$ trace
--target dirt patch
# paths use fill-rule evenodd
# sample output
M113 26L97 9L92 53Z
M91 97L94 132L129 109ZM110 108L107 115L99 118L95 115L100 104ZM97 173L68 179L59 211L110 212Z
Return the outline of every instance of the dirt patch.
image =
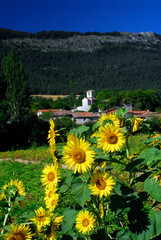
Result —
M38 161L26 160L20 159L6 158L2 159L4 158L0 158L0 162L5 161L12 160L12 162L18 162L27 164L30 163L34 164L38 164L41 162L37 160ZM69 167L67 165L63 164L61 164L61 165L63 169L67 169ZM44 163L44 166L48 164ZM74 168L75 167L71 168L74 169Z

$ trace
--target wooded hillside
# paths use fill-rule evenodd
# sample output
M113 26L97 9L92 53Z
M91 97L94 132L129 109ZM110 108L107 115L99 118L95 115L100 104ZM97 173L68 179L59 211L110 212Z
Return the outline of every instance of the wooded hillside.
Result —
M161 36L154 33L144 33L140 34L122 33L117 32L100 34L101 33L78 33L58 31L42 32L34 34L18 32L4 29L0 29L0 62L7 53L12 49L22 64L28 77L28 82L30 94L80 94L89 89L100 91L104 89L130 90L143 89L150 89L161 90Z

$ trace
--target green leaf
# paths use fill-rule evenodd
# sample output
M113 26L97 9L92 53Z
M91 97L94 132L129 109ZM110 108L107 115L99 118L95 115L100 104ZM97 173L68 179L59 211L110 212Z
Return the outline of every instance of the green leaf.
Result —
M66 177L66 181L65 181L67 185L71 185L71 183L73 179L73 172L71 171L69 171Z
M89 130L89 126L81 125L83 126L78 127L77 129L80 135L85 132Z
M20 201L25 200L25 197L21 195L21 196L16 197L15 201Z
M95 123L92 128L92 131L96 131L94 130L97 129L100 125L100 123Z
M156 140L161 140L161 136L157 136L159 137L151 138L150 139L143 141L148 144Z
M30 219L34 217L35 216L35 212L33 211L29 211L31 212L26 212L20 217L26 219Z
M68 208L68 209L65 210L63 214L64 215L64 219L62 223L61 222L62 230L63 234L69 233L69 231L71 231L75 222L77 214L79 213L73 209Z
M90 199L90 196L91 192L89 188L88 187L87 183L84 182L79 178L77 179L72 183L71 188L72 192L76 197L76 199L78 203L81 207L83 207L86 201Z
M161 235L161 211L156 212L152 209L149 214L149 222L146 223L148 224L145 224L144 228L141 233L137 232L135 233L131 231L127 230L126 231L124 230L119 231L116 236L118 240L150 240L159 235L160 233Z
M62 185L59 190L60 193L65 193L69 188L69 186L67 185Z
M144 153L140 154L137 159L143 159L145 160L141 163L144 164L151 165L149 164L154 163L154 165L157 161L161 160L161 151L159 149L151 147L152 148L147 149Z
M124 117L124 115L129 111L123 107L121 108L119 108L116 112L116 114L120 117Z
M89 127L84 125L81 126L77 128L74 128L70 130L69 134L72 134L78 137L80 137L82 134L83 133L89 130Z
M159 181L155 180L157 179L151 178L149 179L147 179L144 184L144 185L146 192L148 192L156 201L161 202L161 186L159 186Z
M150 222L148 226L147 225L145 231L144 231L140 234L132 234L132 239L139 240L148 240L152 239L161 233L161 211L156 212L152 209L150 213L149 218Z
M130 238L131 232L130 231L126 231L122 230L118 232L116 236L117 238L115 239L122 240L131 240L131 236ZM134 239L133 238L133 240L134 240Z

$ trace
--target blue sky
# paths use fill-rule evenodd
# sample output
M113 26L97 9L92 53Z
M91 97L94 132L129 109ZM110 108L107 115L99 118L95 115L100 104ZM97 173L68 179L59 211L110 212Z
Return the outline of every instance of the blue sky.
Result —
M71 31L86 32L90 31L105 32L119 31L136 32L136 33L150 31L161 34L161 0L0 0L0 27L15 30L35 33L43 30L47 31L54 30Z

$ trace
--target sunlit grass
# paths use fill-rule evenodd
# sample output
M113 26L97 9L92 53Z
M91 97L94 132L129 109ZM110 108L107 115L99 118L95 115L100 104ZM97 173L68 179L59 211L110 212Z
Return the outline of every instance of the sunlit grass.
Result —
M34 147L24 150L21 149L21 150L12 151L0 152L0 158L5 159L5 158L18 159L26 160L31 161L37 162L38 161L46 162L50 162L52 161L52 157L49 151L49 147L48 146L45 146L41 147Z

